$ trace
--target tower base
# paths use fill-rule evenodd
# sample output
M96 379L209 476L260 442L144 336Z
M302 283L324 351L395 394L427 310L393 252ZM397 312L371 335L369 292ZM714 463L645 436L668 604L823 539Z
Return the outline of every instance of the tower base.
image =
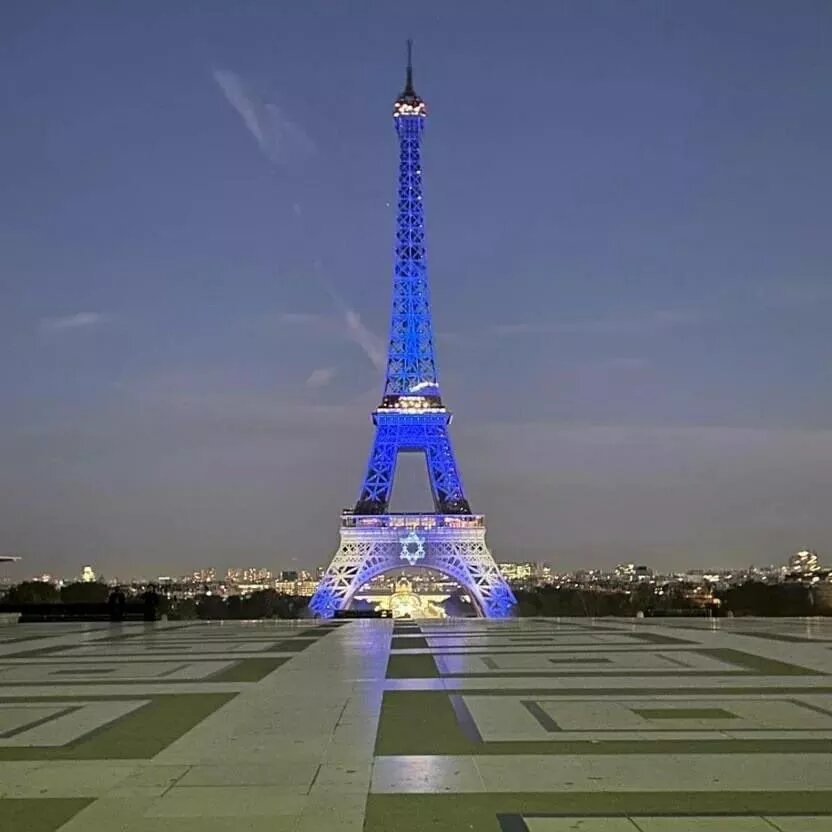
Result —
M344 512L341 519L340 545L309 604L310 611L317 616L329 618L337 611L347 609L357 591L376 576L389 571L410 567L420 567L435 570L458 582L470 596L478 615L488 618L502 618L510 616L517 599L500 573L485 541L486 528L483 515L400 514L362 515Z

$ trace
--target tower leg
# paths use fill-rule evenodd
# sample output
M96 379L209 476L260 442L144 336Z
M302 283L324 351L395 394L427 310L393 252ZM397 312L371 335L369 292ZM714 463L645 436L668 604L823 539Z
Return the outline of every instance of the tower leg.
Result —
M356 514L384 514L388 511L398 454L402 452L421 452L425 455L436 514L471 514L470 507L465 497L462 481L456 463L448 429L451 414L443 410L415 414L391 413L379 410L374 413L376 432L360 496L355 509Z
M377 427L360 496L355 511L361 514L377 514L386 512L389 504L399 449L398 423L385 421Z
M452 448L447 424L426 424L424 445L428 469L437 510L442 513L470 513L470 507L464 495L463 487Z

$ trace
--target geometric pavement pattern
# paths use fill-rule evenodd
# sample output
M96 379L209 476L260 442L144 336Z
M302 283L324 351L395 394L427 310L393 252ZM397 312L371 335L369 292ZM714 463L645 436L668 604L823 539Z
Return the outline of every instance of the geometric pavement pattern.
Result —
M553 832L778 832L832 832L832 622L821 619L596 619L454 620L417 621L229 622L21 625L0 628L0 829L18 832L78 832L94 829L128 832L286 830Z

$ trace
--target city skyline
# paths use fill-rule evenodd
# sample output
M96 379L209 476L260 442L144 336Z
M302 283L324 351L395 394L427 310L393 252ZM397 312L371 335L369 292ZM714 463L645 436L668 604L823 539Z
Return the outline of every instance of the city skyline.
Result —
M489 516L491 543L500 560L545 560L562 569L635 560L659 567L776 562L802 546L828 552L832 538L825 498L832 455L832 407L825 328L832 299L824 201L832 177L824 158L832 133L823 80L832 66L821 33L832 12L820 2L787 17L776 3L700 4L670 12L640 1L623 7L532 5L522 16L494 2L448 9L434 4L416 31L400 11L364 5L351 15L319 5L200 16L185 7L169 11L161 28L152 9L95 9L107 25L87 26L89 11L13 9L0 64L11 84L0 153L13 160L0 206L3 304L0 308L0 549L24 558L2 568L10 579L94 562L103 573L180 573L215 560L309 570L326 561L338 533L330 521L353 495L372 432L366 413L377 405L389 312L394 152L389 140L389 102L399 89L403 37L415 36L420 89L436 114L425 140L432 278L441 377L472 502ZM426 502L425 479L406 463L392 509Z
M546 579L570 579L584 576L588 579L629 576L632 580L639 576L654 578L670 578L682 576L730 576L741 581L763 575L788 575L792 573L829 573L823 554L810 550L800 550L788 554L778 562L745 564L740 566L730 567L714 563L689 565L681 568L664 570L651 564L620 561L613 566L601 567L590 562L573 569L545 561L499 561L497 565L504 576L513 580L518 576L535 576ZM199 585L248 584L277 585L281 583L298 582L316 585L325 571L326 562L309 569L284 569L280 566L248 565L202 565L185 574L170 572L165 574L139 573L103 574L95 565L85 564L74 572L60 574L25 572L13 581L8 574L0 574L0 586L26 581L42 581L64 585L76 582L92 582L133 584L166 583ZM429 567L402 563L400 568L381 573L369 581L366 586L381 582L394 582L399 574L416 575L422 582L457 583L454 579Z

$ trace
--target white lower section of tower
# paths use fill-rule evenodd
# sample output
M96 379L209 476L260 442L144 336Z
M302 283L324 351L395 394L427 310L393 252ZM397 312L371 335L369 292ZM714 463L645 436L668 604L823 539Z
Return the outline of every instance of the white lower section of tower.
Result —
M510 588L501 574L487 546L485 522L483 515L414 515L410 514L356 515L347 512L342 515L340 546L310 602L310 611L321 617L332 617L336 611L348 608L354 595L361 587L380 574L413 566L435 570L458 582L469 595L479 615L489 618L500 618L509 616L516 601Z

